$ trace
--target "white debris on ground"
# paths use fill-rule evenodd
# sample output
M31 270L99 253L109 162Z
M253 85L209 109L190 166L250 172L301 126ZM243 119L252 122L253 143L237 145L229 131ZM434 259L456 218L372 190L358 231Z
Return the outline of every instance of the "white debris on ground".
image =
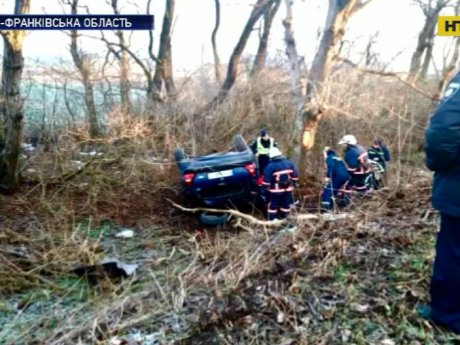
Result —
M130 229L120 229L120 233L119 231L116 235L115 233L115 237L124 238L130 238L134 237L134 231Z
M82 161L77 161L73 160L75 161L71 161L73 165L75 165L78 170L81 170L83 168L84 164Z
M100 151L100 152L93 150L94 151L86 152L80 152L79 155L82 156L93 156L91 157L97 156L97 157L105 155L104 154L104 152Z
M22 149L27 152L31 152L36 150L36 148L31 144L26 143L22 143L21 146Z
M109 345L133 344L140 345L154 345L175 344L177 343L174 334L178 334L184 330L184 326L181 322L176 314L164 319L165 325L158 330L153 332L151 331L140 330L136 328L129 330L127 334L113 337L109 340Z
M136 264L128 264L121 261L115 258L112 258L108 257L103 259L100 263L101 265L113 263L121 270L123 270L126 274L128 276L133 275L134 271L140 266Z

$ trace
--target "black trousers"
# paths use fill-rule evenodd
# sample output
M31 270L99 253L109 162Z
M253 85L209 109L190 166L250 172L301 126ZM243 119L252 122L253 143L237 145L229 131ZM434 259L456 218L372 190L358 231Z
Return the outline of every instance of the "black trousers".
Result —
M460 334L460 217L453 217L446 214L441 214L441 223L440 230L437 235L436 248L436 254L430 290L431 298L431 319L440 325L448 328L455 333Z
M269 163L270 162L270 158L269 155L261 154L258 156L259 174L262 175L263 175L265 169Z

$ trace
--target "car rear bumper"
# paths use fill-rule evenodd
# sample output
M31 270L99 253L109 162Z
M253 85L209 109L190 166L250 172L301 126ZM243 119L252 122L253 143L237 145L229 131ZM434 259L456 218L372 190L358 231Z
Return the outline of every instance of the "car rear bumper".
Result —
M186 193L189 197L193 199L199 203L207 207L221 207L227 205L236 205L244 201L248 201L254 199L256 194L257 194L252 186L232 186L232 189L229 185L229 187L224 189L220 188L211 188L204 190L190 190Z

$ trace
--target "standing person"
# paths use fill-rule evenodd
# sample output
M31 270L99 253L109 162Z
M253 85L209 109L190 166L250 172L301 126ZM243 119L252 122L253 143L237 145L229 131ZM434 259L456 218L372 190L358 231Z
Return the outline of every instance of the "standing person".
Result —
M337 155L335 151L327 147L324 150L326 169L326 174L325 183L321 199L321 208L324 210L329 210L336 206L342 205L346 204L348 195L350 191L346 188L350 178L350 174L342 159Z
M387 184L386 178L387 172L387 164L391 159L391 155L387 147L380 138L376 138L373 142L372 146L368 148L368 156L371 161L375 162L374 170L373 187L374 189L378 189L383 186Z
M357 192L362 193L366 192L369 188L368 178L372 170L368 160L368 155L367 151L363 146L359 145L355 136L353 135L346 135L339 141L339 145L345 145L344 158L347 168L351 176L349 187Z
M262 175L270 160L270 150L275 147L279 147L273 138L269 136L268 130L264 129L260 133L256 140L251 144L251 148L256 157L258 164L259 175Z
M283 156L281 151L278 148L274 147L270 151L270 161L264 171L263 194L265 194L268 188L269 195L269 199L267 215L268 220L283 219L289 215L293 201L292 193L296 185L299 178L297 168L293 162Z
M431 307L430 318L436 323L446 327L460 335L460 194L460 83L460 73L458 73L447 87L443 98L430 119L429 125L425 133L425 143L426 165L434 174L432 193L432 206L440 212L440 229L437 235L435 260L430 290L431 298Z

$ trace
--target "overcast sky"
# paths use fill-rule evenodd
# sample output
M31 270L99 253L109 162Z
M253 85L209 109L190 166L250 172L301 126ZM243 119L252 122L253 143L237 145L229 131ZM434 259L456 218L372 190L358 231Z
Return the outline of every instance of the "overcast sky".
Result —
M418 32L423 24L423 14L410 0L374 0L371 4L352 18L347 28L346 41L354 42L352 52L354 57L363 50L370 36L379 32L374 48L383 62L390 62L397 56L391 66L393 70L401 71L408 68L411 54L416 44ZM214 0L176 0L175 22L172 43L174 68L176 73L184 71L189 72L196 70L204 63L213 62L210 37L214 24ZM318 42L318 30L324 23L328 0L294 0L294 29L299 52L308 62L312 61ZM226 63L249 15L255 0L221 0L221 25L218 35L218 47L222 62ZM25 58L36 59L47 62L60 58L70 59L68 48L68 38L64 33L56 31L35 31L28 34L25 43ZM283 27L281 22L285 15L284 0L274 21L269 45L270 57L284 55ZM63 9L57 0L32 0L31 14L54 14L63 13ZM119 0L122 13L127 14L145 13L146 0ZM132 48L141 56L145 56L148 42L148 32L132 32L131 41ZM80 4L88 6L92 14L111 14L111 9L105 0L80 0ZM158 43L165 0L152 0L152 13L156 16L155 42ZM84 39L82 47L85 51L103 54L105 46L96 40ZM436 64L440 67L442 63L442 55L449 38L440 37L436 39ZM257 48L257 32L254 32L245 51L245 55L254 54ZM12 13L14 0L0 0L0 13Z

